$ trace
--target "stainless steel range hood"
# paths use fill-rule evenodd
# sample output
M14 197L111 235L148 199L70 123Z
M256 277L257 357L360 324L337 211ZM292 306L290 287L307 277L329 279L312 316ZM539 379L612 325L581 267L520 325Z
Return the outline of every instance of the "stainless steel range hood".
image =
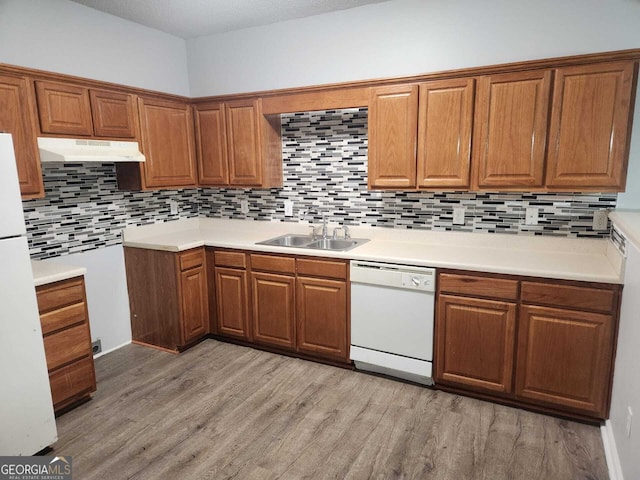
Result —
M94 162L104 163L109 162L144 162L145 158L139 149L138 142L58 138L40 137L38 140L41 162L71 162L75 163Z

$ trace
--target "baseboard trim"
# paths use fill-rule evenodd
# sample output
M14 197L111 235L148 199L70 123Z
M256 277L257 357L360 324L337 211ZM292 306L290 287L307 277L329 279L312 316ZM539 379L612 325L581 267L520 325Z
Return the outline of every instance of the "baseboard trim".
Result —
M624 480L616 445L610 420L606 420L604 424L601 427L601 431L602 439L610 480Z
M103 351L93 356L94 360L102 356L112 352L132 343L133 342L129 341L122 344L112 348L108 350Z

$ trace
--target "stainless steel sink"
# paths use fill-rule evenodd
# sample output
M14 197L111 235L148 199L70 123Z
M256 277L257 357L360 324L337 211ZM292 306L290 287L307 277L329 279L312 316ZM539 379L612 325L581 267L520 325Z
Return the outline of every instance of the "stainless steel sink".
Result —
M264 245L288 247L304 248L322 250L347 251L356 247L370 240L367 239L354 238L352 239L318 238L311 235L293 234L286 234L274 238L259 242L256 244Z
M303 247L313 242L314 241L314 237L310 235L290 234L286 234L281 236L270 239L265 241L257 242L259 244L276 246L297 247Z

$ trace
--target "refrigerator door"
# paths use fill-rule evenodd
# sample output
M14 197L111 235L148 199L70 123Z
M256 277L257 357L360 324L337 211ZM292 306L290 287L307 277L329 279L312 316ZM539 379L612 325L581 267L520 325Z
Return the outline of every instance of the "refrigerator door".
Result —
M14 152L12 138L10 134L0 133L0 239L7 237L11 237L25 234L26 232L17 172L16 162Z
M57 433L44 349L41 327L26 238L17 237L9 239L0 240L0 262L2 269L0 276L0 450L0 456L19 455L32 455L49 446L57 440Z

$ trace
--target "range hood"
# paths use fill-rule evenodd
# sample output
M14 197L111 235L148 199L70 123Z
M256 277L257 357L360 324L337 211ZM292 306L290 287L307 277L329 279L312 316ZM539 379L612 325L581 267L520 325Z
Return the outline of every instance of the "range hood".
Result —
M38 141L41 162L71 162L75 163L92 162L144 162L145 158L139 149L138 142L58 138L40 137Z

